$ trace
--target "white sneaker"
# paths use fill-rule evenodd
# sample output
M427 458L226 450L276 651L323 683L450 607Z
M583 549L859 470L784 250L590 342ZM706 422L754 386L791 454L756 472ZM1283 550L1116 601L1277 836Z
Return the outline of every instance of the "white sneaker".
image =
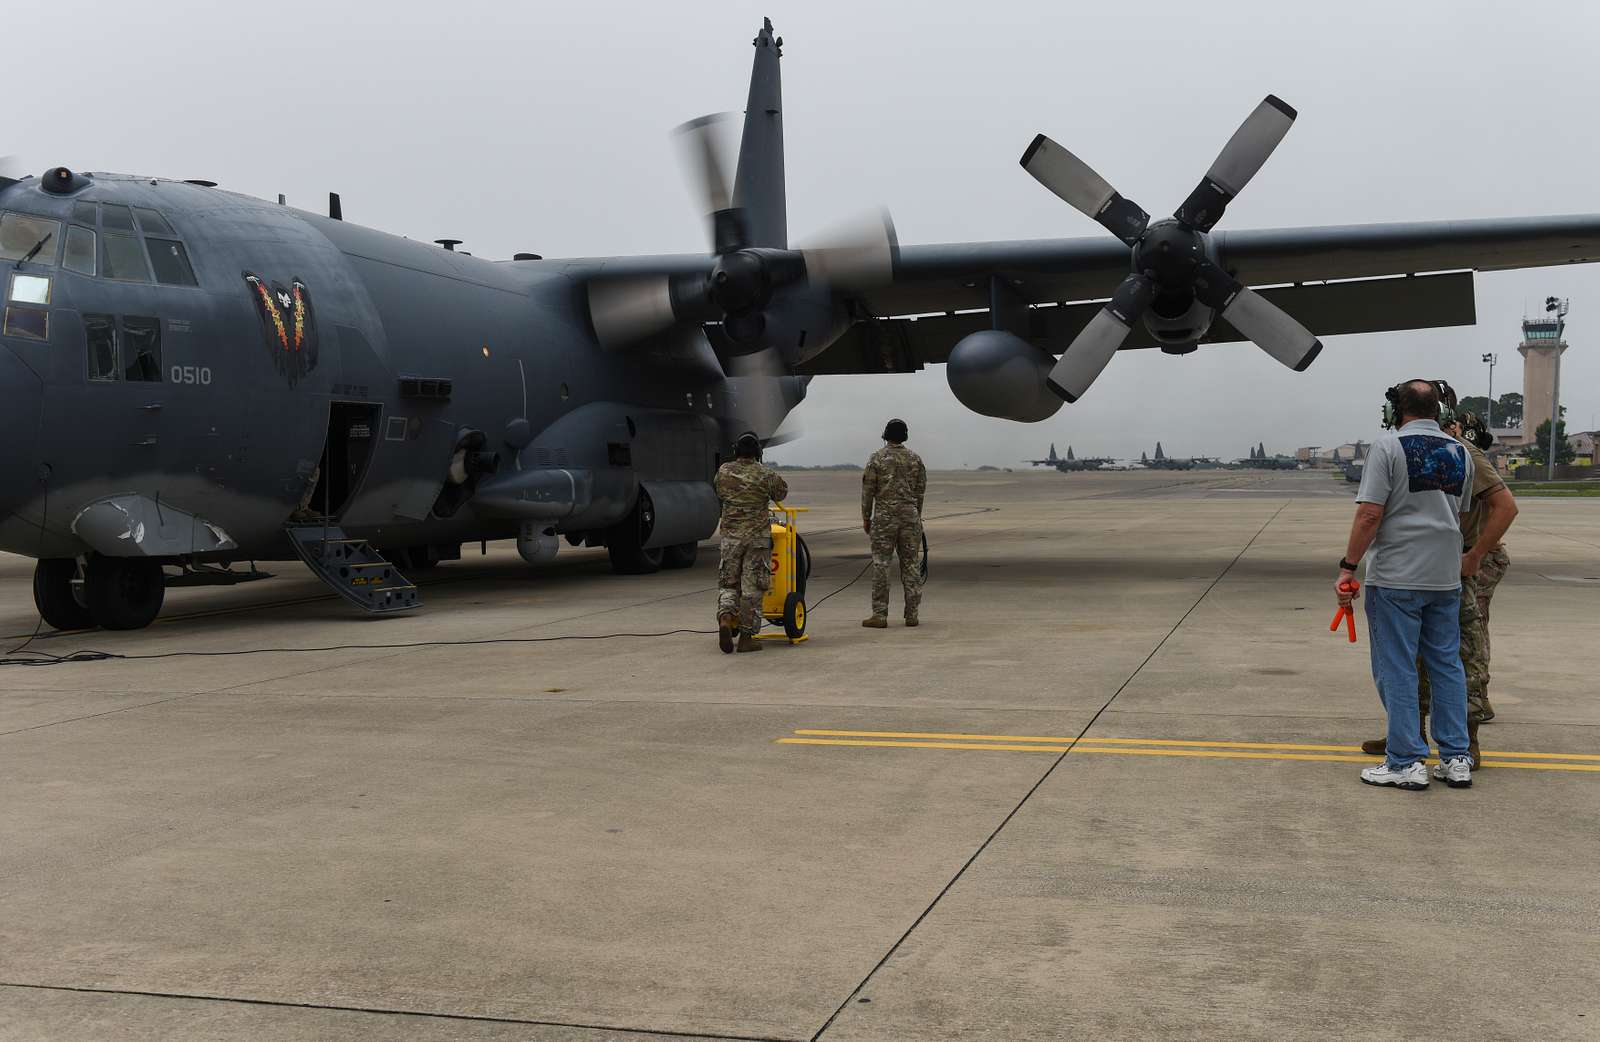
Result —
M1429 784L1427 768L1423 761L1418 761L1398 770L1394 770L1386 763L1364 769L1360 773L1361 780L1365 783L1378 786L1392 786L1400 789L1414 791L1425 790Z
M1472 786L1471 763L1469 757L1456 757L1435 764L1432 770L1433 777L1444 781L1451 788L1466 788Z

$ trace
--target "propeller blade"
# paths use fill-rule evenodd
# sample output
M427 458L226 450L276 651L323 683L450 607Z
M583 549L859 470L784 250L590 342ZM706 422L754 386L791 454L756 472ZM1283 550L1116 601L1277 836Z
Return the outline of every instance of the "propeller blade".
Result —
M590 317L599 343L604 350L617 350L669 327L676 321L669 276L661 275L642 275L612 278L599 278L590 281L587 288Z
M1070 404L1077 401L1101 373L1129 334L1133 323L1139 319L1153 298L1155 289L1154 282L1143 274L1132 274L1122 281L1109 303L1096 314L1061 355L1046 381L1049 389Z
M1130 246L1136 244L1148 225L1149 215L1136 204L1124 198L1106 181L1078 157L1043 134L1038 134L1022 156L1019 162L1025 170L1051 192L1100 224Z
M1228 203L1238 195L1264 164L1292 126L1297 115L1293 108L1274 95L1268 95L1252 112L1234 133L1212 164L1205 177L1174 214L1175 218L1201 231L1210 231L1221 217Z
M732 404L733 414L766 442L771 439L788 413L790 406L783 389L783 378L790 375L779 352L772 347L751 353L727 358L726 370L734 400Z
M1274 304L1247 287L1243 286L1220 316L1272 357L1297 372L1304 372L1322 350L1320 340L1295 319Z
M704 208L710 225L714 252L721 255L746 245L747 238L742 211L735 209L732 201L733 169L730 127L736 115L732 113L717 113L700 117L681 125L672 132L693 189Z
M1283 364L1298 372L1304 371L1315 359L1322 347L1319 340L1299 322L1274 304L1237 281L1215 263L1207 260L1197 268L1194 285L1196 296L1201 302L1217 310L1236 330Z
M807 278L842 288L868 288L892 282L900 250L893 222L885 208L833 227L817 236L816 245L802 248Z

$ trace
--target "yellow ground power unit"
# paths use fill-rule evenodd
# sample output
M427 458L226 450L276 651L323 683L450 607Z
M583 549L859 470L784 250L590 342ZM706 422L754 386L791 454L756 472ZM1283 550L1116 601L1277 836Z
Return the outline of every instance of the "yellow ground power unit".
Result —
M797 515L808 509L776 504L771 525L772 555L772 583L762 602L762 615L766 621L782 628L782 632L757 633L757 639L785 639L792 645L806 640L806 587L811 565L809 550L798 532Z

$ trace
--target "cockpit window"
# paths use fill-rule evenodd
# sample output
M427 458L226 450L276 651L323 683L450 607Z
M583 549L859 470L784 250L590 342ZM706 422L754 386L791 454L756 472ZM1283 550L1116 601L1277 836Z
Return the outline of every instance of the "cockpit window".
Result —
M141 230L148 234L174 235L175 233L170 225L161 214L154 210L143 208L135 208L134 213L137 218Z
M120 318L107 314L85 314L83 318L87 347L88 378L96 382L158 382L162 380L159 320L152 317L124 316Z
M87 228L75 226L68 227L62 265L66 270L94 277L96 271L95 232Z
M105 277L118 280L148 282L152 280L140 240L135 235L108 231L102 234L102 266ZM108 206L104 208L108 213L113 207Z
M87 344L88 379L92 381L101 382L115 381L119 378L117 340L117 331L114 316L103 314L85 314L83 318Z
M146 242L154 269L157 282L168 285L196 286L196 279L183 244L175 240L147 237Z
M72 218L75 222L87 225L91 228L95 227L97 223L97 205L91 202L78 201L74 203Z
M109 230L133 232L135 228L130 208L122 205L105 204L101 207L103 228Z
M157 318L125 316L122 319L122 342L125 381L161 382L160 323Z
M26 257L30 262L43 265L54 265L61 237L59 221L48 218L12 213L0 214L0 261L19 261Z

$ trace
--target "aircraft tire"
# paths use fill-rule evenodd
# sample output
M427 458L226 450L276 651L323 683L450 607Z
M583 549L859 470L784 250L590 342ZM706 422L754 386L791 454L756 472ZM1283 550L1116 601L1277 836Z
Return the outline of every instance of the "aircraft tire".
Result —
M684 569L692 567L697 560L699 545L693 542L663 548L662 555L661 567L667 569Z
M73 584L77 569L76 559L60 559L42 559L37 561L33 581L33 595L37 610L46 624L57 630L74 630L91 628L96 624L87 604L79 600L80 594L74 591Z
M140 558L115 558L96 555L90 558L85 577L85 592L89 611L95 623L106 630L132 630L147 627L158 615L164 600L165 579L160 565L152 560Z

